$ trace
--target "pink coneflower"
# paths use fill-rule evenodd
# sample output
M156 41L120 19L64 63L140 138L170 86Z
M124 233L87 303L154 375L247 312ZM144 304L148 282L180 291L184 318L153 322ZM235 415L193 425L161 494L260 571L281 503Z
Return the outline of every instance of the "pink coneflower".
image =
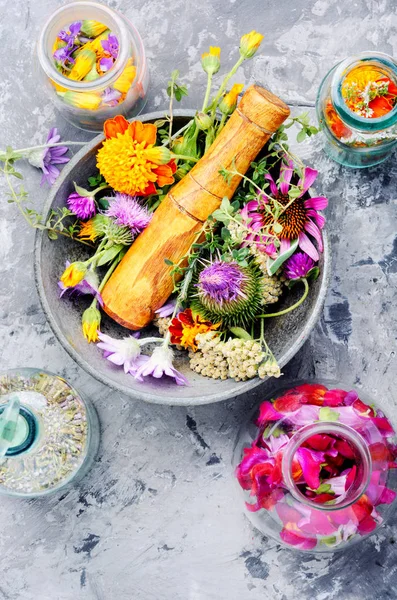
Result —
M280 245L280 253L285 252L290 246L293 240L298 239L300 249L315 261L319 261L319 252L323 252L323 244L321 231L325 223L325 218L316 211L326 208L328 201L326 197L314 197L303 200L303 197L316 179L318 172L306 166L303 177L297 184L301 189L301 193L279 217L278 222L283 228L279 235ZM243 218L247 223L252 232L247 238L255 241L259 248L264 249L263 247L266 242L260 232L262 228L272 224L273 216L264 210L264 199L257 199L249 202L241 212ZM283 206L287 206L291 200L288 194L294 167L291 160L287 165L283 163L280 170L280 183L278 188L270 174L264 175L270 184L270 190L273 197ZM317 242L318 251L311 239L308 234ZM272 230L268 233L274 234Z
M110 202L109 207L105 213L106 215L115 219L116 224L120 226L129 227L134 236L138 235L149 223L152 217L146 208L140 205L136 198L122 193L116 193L114 197L110 198L106 198Z

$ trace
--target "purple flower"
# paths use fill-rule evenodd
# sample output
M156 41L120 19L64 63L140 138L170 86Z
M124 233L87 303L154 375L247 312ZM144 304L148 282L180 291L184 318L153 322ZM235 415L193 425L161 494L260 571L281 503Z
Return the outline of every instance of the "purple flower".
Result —
M306 277L308 273L314 266L314 262L307 254L302 252L298 252L293 255L285 262L284 267L284 273L287 278L291 280L300 279Z
M75 41L76 36L78 35L80 31L82 26L82 22L80 21L76 21L78 22L73 22L69 27L69 32L64 30L61 30L58 35L58 39L59 38L64 41L69 45L69 47L73 45Z
M115 197L106 198L110 203L109 207L104 214L115 219L115 223L120 226L129 227L134 236L138 235L149 223L152 217L146 208L141 206L135 197L120 193L116 193Z
M96 212L96 207L95 202L93 197L85 197L81 196L76 192L70 194L67 200L67 204L72 212L76 215L79 219L86 220L94 216Z
M119 100L122 95L122 93L110 87L109 87L104 90L104 91L102 95L102 102L110 106L115 106L117 105Z
M108 58L104 57L100 59L100 63L99 63L101 71L106 72L112 68L114 63L114 62L112 58Z
M172 349L168 346L161 345L161 346L156 347L148 361L137 370L134 377L139 381L143 381L143 378L150 375L156 378L160 378L166 375L172 378L174 378L177 385L188 385L188 380L178 371L174 367L172 363L173 355Z
M221 306L225 302L230 302L235 300L239 297L246 297L242 290L242 284L246 281L246 276L236 261L226 262L218 260L201 270L198 282L196 285L199 291L200 296L207 297L214 301Z
M145 355L141 355L141 346L136 337L140 337L138 332L129 337L121 339L115 339L100 332L98 334L100 341L97 346L104 351L104 357L115 365L123 366L125 373L129 373L135 376L137 372L149 359L149 357Z
M103 40L102 39L101 44L106 53L107 52L115 59L117 58L119 49L119 43L117 37L114 35L110 34L107 40Z
M161 307L155 311L156 317L159 318L165 318L173 314L176 304L176 300L174 299L165 304Z
M90 295L96 298L100 305L103 306L103 300L100 293L98 288L99 284L98 276L94 270L89 269L84 277L76 286L72 287L66 287L62 281L58 281L58 286L61 290L60 297L61 297L66 293L82 295ZM70 262L66 260L66 268L70 267Z
M75 49L75 47L73 47L65 46L58 49L54 52L53 57L59 62L63 64L67 62L74 64L74 60L72 56L71 56Z
M43 171L43 175L41 181L41 186L46 182L51 186L55 181L61 171L53 165L67 163L70 159L67 157L63 156L69 149L65 146L56 146L54 147L48 147L43 150L41 148L31 151L27 156L29 163ZM54 144L60 142L60 136L58 133L57 128L52 128L49 132L47 139L47 144Z

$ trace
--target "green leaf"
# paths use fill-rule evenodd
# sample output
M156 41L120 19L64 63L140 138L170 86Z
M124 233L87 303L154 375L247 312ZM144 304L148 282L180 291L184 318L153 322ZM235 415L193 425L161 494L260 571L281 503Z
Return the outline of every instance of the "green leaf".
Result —
M173 266L175 264L169 259L165 258L164 260L165 264L169 266Z
M237 337L244 340L250 340L254 339L252 337L247 331L240 327L230 327L229 330L232 333Z
M84 188L79 186L74 182L73 182L76 193L83 197L91 197L93 196L93 192L91 191L89 191Z
M222 239L226 241L230 239L231 239L231 235L229 230L225 227L222 227L221 231L221 235Z
M280 234L281 233L283 229L282 225L278 222L275 222L273 226L273 229L276 234Z
M53 240L57 240L58 238L58 236L56 232L54 231L49 230L48 233L48 235L49 239Z
M306 131L305 129L301 129L303 130L299 131L296 138L298 143L299 143L303 142L306 138L307 136Z
M319 411L319 421L329 421L333 422L338 421L339 417L339 413L338 412L333 410L328 407L321 407Z
M99 260L97 263L98 267L102 266L110 262L115 258L124 247L122 244L115 244L115 245L108 249Z
M319 267L316 266L309 270L309 271L306 276L306 279L309 281L314 281L319 277L320 271Z
M291 246L285 252L281 254L274 260L269 258L267 262L267 271L270 276L274 275L280 267L297 249L299 244L298 239L291 242Z

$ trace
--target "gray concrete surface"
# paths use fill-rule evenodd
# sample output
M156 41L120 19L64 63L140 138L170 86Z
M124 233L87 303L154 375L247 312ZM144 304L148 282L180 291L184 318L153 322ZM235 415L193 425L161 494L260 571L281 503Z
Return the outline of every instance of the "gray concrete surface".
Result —
M0 499L0 600L262 600L354 600L393 599L397 598L396 518L377 535L344 554L319 558L284 551L252 529L235 499L229 458L240 421L265 392L266 384L247 397L202 408L166 408L133 401L107 389L78 368L60 346L47 325L34 288L32 255L34 234L26 228L12 206L6 203L4 181L0 179L2 206L0 226L0 259L1 367L39 366L62 374L95 402L102 424L102 444L96 465L79 487L49 499L27 501ZM172 69L179 68L190 91L185 107L195 107L203 87L199 56L211 44L222 45L223 57L231 60L241 34L255 28L267 35L260 55L236 74L235 81L263 83L294 105L312 106L321 77L339 58L369 48L397 54L397 6L393 0L347 2L340 0L203 0L199 3L188 0L109 1L128 15L142 33L151 65L152 82L147 110L166 108L164 86ZM333 246L333 278L322 318L310 340L285 370L287 377L333 377L363 386L397 424L397 409L395 388L397 317L395 309L397 277L397 170L395 158L366 172L348 170L330 162L321 151L320 139L299 148L300 155L321 171L319 185L330 200L328 228ZM42 141L49 127L57 124L65 139L90 139L88 135L71 129L55 112L37 83L32 46L47 15L61 4L55 0L0 2L0 113L1 145L19 147ZM42 205L46 191L39 188L39 173L26 166L26 185L37 208Z

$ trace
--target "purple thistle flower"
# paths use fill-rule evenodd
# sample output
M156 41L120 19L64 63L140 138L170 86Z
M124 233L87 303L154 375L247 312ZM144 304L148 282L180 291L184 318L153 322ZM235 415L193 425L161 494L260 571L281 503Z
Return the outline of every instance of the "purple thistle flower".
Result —
M72 192L69 196L67 200L67 204L70 209L79 219L86 220L94 216L96 212L96 207L95 202L93 197L86 197L82 196L76 192Z
M30 152L27 156L29 163L43 171L43 175L41 181L42 186L46 181L50 186L55 182L60 172L58 168L53 165L69 162L69 158L62 155L68 152L68 147L64 146L57 146L55 147L48 147L44 149L39 148ZM47 143L52 144L58 143L60 139L57 128L52 128L49 132L47 139Z
M119 50L119 45L118 38L114 35L110 34L106 40L101 40L101 44L106 53L107 52L115 59L117 58Z
M173 357L173 350L168 346L162 345L155 348L151 356L147 362L139 368L135 374L137 380L142 382L144 377L150 375L156 378L160 378L166 375L172 378L174 378L177 385L188 385L188 380L176 369L174 367L172 363Z
M66 287L62 281L58 281L58 286L61 290L60 297L61 299L65 293L83 295L90 295L96 298L100 305L103 306L103 300L100 293L98 289L99 285L98 277L95 271L89 269L83 279L76 286L72 287ZM70 262L66 260L66 268L70 267Z
M314 262L307 254L302 252L298 252L293 255L285 262L284 267L284 274L288 279L293 280L300 279L306 277L308 273L314 266Z
M129 373L135 376L138 370L143 367L145 363L149 360L149 357L145 355L141 355L141 346L137 339L139 336L139 332L136 333L129 337L121 339L116 339L100 332L98 334L100 341L97 346L104 351L104 357L115 365L123 366L125 373Z
M106 198L110 203L109 207L104 214L115 219L115 223L120 226L129 227L134 236L138 235L149 223L152 217L146 208L141 206L135 197L120 193L116 193L115 197Z
M221 306L225 302L230 302L235 300L239 297L246 297L242 290L242 286L247 278L245 274L241 269L236 261L226 262L218 260L201 270L198 282L196 285L199 291L199 295L207 297L216 302Z
M100 59L100 63L99 63L101 71L103 72L107 72L109 70L113 67L114 62L112 58L111 58L104 57Z
M102 101L103 103L113 107L117 105L119 100L122 95L122 93L110 87L109 87L104 90L104 91L102 95Z

